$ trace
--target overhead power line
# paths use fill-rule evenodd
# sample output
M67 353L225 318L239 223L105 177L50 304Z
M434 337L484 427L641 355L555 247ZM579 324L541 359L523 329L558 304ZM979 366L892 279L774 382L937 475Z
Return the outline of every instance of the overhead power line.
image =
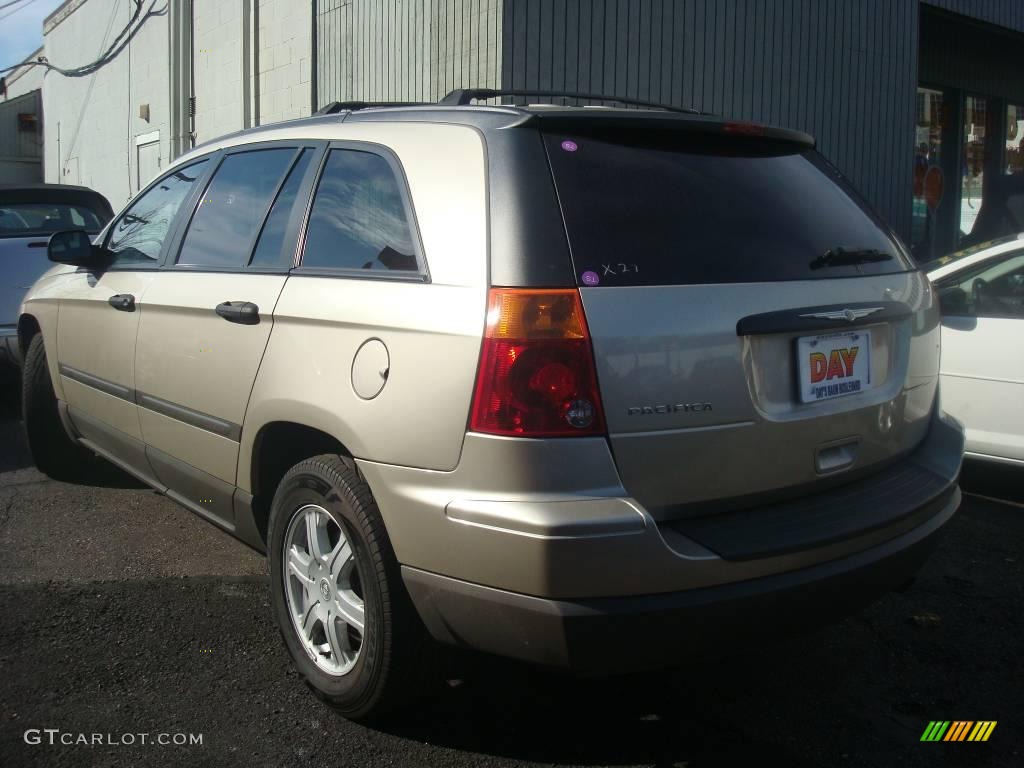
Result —
M81 77L91 74L103 66L118 54L128 41L151 16L160 16L166 14L168 9L166 3L160 10L154 10L155 0L143 16L143 0L132 0L135 5L135 9L127 25L121 30L107 49L94 61L87 64L71 68L63 68L49 62L46 58L41 56L34 61L23 62L0 69L0 74L22 67L41 66L66 77Z
M13 0L11 1L0 5L0 10L6 9L16 5L20 7L13 8L6 13L0 15L0 20L12 15L38 1L36 0Z

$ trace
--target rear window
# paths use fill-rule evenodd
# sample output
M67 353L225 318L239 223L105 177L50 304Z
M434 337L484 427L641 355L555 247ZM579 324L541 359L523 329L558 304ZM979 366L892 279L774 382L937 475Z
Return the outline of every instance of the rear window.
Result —
M590 286L700 284L815 279L902 272L914 268L882 224L839 175L815 150L748 137L737 138L678 133L649 134L627 140L600 134L548 133L545 138L568 234L578 284Z
M50 234L61 230L82 229L92 232L98 232L105 222L105 217L84 206L58 203L20 203L0 205L0 237L24 237L33 235Z

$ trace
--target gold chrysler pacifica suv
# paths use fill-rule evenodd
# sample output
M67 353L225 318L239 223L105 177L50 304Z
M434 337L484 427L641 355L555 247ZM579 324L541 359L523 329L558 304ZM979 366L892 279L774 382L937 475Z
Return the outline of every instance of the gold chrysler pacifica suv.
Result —
M71 479L111 462L268 556L274 613L291 656L314 691L353 718L378 714L410 700L436 641L590 674L675 663L706 649L846 613L912 579L957 507L963 430L938 405L939 325L935 295L901 243L802 133L649 105L615 109L470 103L500 93L473 89L424 105L333 104L314 117L236 133L189 151L135 198L97 237L65 230L49 240L52 268L28 291L16 327L24 367L24 414L31 453L41 471Z

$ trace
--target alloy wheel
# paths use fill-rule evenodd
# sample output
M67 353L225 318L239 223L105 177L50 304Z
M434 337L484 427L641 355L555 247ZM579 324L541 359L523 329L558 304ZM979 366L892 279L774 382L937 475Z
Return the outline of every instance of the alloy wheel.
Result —
M307 504L296 510L289 524L284 541L282 569L288 611L301 644L319 669L332 676L343 676L352 669L359 657L365 630L365 606L354 549L344 527L324 508L315 504Z

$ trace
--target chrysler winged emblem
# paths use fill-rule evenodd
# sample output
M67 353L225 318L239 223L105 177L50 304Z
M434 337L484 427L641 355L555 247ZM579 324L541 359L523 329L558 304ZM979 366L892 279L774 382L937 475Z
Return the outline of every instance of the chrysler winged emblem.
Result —
M847 308L831 311L827 311L803 314L799 317L808 318L835 320L840 320L844 319L851 322L883 310L885 307L872 307L856 309Z

